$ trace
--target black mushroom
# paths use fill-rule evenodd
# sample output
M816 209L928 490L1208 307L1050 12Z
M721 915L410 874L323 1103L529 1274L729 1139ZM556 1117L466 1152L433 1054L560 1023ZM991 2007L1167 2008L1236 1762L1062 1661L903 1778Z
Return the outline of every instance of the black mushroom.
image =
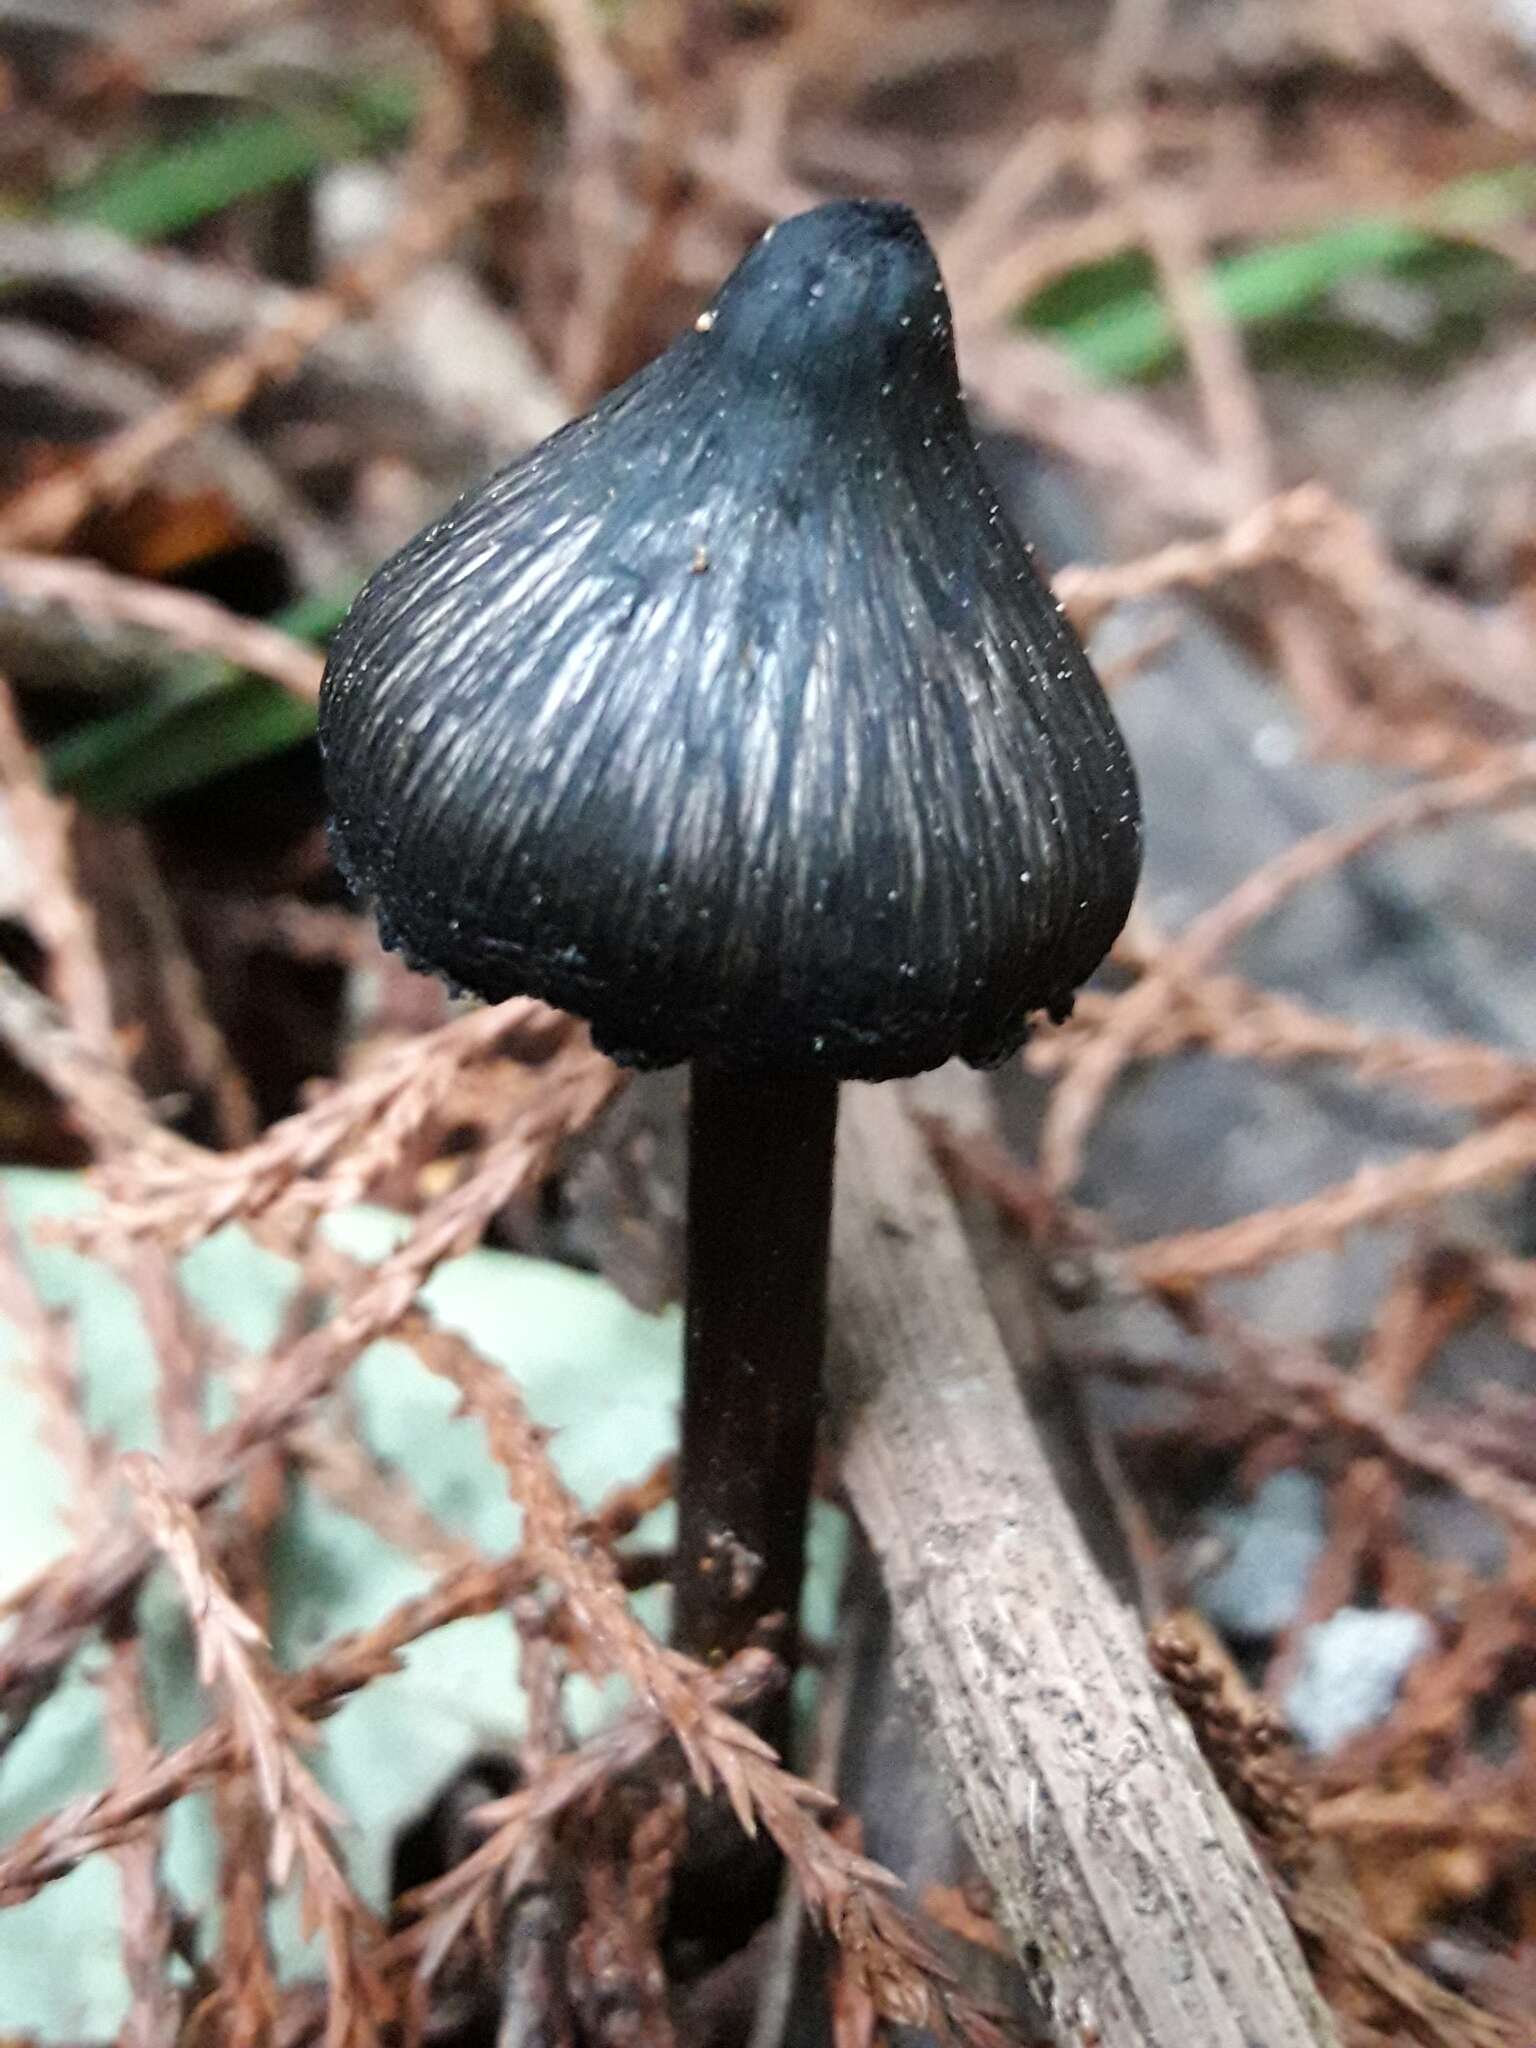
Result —
M322 692L320 725L338 861L407 957L488 999L535 993L590 1020L597 1043L636 1067L693 1062L688 1320L676 1630L697 1653L724 1656L777 1618L779 1645L792 1643L821 1351L837 1082L911 1075L956 1055L986 1065L1017 1049L1035 1012L1061 1017L1124 923L1139 874L1141 825L1134 773L1101 687L984 474L959 392L949 308L932 252L914 215L899 205L847 201L817 208L765 234L687 334L589 413L470 493L373 576L335 639Z

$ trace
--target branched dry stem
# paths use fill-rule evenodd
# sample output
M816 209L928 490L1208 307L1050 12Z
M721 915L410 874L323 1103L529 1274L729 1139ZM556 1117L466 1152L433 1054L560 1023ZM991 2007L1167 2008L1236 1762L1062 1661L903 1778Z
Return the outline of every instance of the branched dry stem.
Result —
M1189 925L1134 988L1121 997L1101 1029L1069 1062L1054 1092L1041 1142L1042 1167L1053 1186L1068 1188L1077 1175L1087 1134L1118 1074L1156 1024L1166 1000L1190 978L1203 975L1251 926L1269 915L1303 886L1397 837L1477 812L1528 802L1536 791L1536 746L1512 748L1467 774L1408 788L1382 802L1362 819L1321 829L1268 861Z
M588 1066L552 1104L541 1097L487 1155L476 1173L426 1213L405 1243L370 1272L358 1289L338 1303L333 1318L274 1357L270 1372L228 1423L205 1439L188 1471L178 1476L180 1496L193 1507L212 1499L241 1472L252 1453L277 1440L335 1385L367 1345L392 1332L411 1313L418 1290L439 1262L474 1242L492 1215L521 1190L537 1184L558 1145L571 1129L594 1116L612 1091L611 1071L604 1062L600 1070ZM118 1525L42 1574L17 1613L15 1630L0 1652L0 1699L45 1679L69 1653L80 1633L136 1582L148 1559L147 1544L130 1530Z
M215 656L274 682L303 701L312 703L317 695L324 661L318 653L279 629L240 616L212 599L105 569L94 563L0 549L0 591L8 602L24 606L62 606L86 619L138 627L156 634L184 653Z
M145 1453L130 1453L121 1462L121 1471L148 1536L170 1565L186 1601L197 1646L199 1677L227 1706L238 1762L252 1771L270 1823L271 1874L279 1888L298 1870L307 1932L321 1936L330 1988L326 2034L327 2048L373 2048L390 2011L387 1997L369 1958L379 1936L374 1919L350 1886L334 1832L342 1817L297 1752L315 1739L313 1728L286 1700L261 1628L235 1599L196 1516L176 1494L156 1460Z
M514 1382L461 1338L416 1312L402 1318L395 1330L430 1370L449 1380L482 1428L524 1516L524 1544L530 1563L558 1589L584 1661L595 1676L615 1671L672 1734L700 1791L722 1790L748 1834L764 1826L784 1854L812 1914L842 1943L880 2012L898 2022L931 2026L979 2044L1001 2043L1005 2035L967 1996L885 1894L895 1882L886 1871L847 1850L818 1823L828 1796L784 1771L767 1743L717 1705L706 1670L656 1642L637 1620L610 1554L584 1539L584 1517L549 1457L546 1434L530 1418ZM559 1760L528 1788L485 1814L499 1823L484 1845L423 1894L422 1952L428 1969L437 1964L480 1907L495 1894L510 1895L525 1879L540 1845L533 1815L548 1821L547 1782L566 1760Z
M19 1903L102 1848L133 1837L151 1815L229 1770L237 1752L234 1732L221 1721L172 1752L157 1757L132 1779L73 1803L36 1823L0 1854L0 1907ZM367 1683L398 1668L399 1653L413 1642L457 1620L502 1610L533 1588L539 1575L522 1549L501 1560L465 1562L442 1574L428 1590L406 1601L375 1624L338 1639L305 1670L278 1679L290 1709L310 1719L321 1718ZM659 1467L637 1486L618 1489L582 1526L583 1541L609 1545L630 1532L641 1518L665 1498L670 1484L666 1467Z
M312 1106L273 1126L252 1146L222 1156L188 1146L141 1151L103 1166L98 1177L112 1214L108 1226L185 1251L231 1221L268 1221L284 1235L296 1236L319 1216L358 1201L396 1164L405 1147L440 1110L466 1068L502 1051L545 1061L539 1072L541 1091L527 1118L555 1130L563 1114L592 1114L619 1079L571 1022L540 1003L520 999L494 1007L469 1010L432 1034L400 1045L354 1079L327 1089Z
M330 284L300 296L282 318L250 342L212 363L183 393L146 418L119 431L96 448L82 467L32 485L0 510L0 549L48 549L63 544L93 508L120 500L142 482L153 466L206 424L239 413L264 387L293 375L311 350L340 324L381 301L509 188L508 172L500 165L477 167L434 180L415 206L404 213L379 247L354 263Z

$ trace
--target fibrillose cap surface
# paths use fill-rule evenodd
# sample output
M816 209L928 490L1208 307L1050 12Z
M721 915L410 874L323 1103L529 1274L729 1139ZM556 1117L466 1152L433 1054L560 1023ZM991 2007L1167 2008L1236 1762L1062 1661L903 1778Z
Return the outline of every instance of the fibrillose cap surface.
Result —
M413 960L492 1000L533 993L590 1019L599 1045L640 1066L703 1058L723 1066L879 1078L925 1070L956 1054L990 1064L1020 1044L1033 1011L1062 1011L1122 928L1140 871L1139 807L1132 767L1099 683L984 477L958 389L949 310L932 252L913 215L898 206L843 201L787 221L750 251L692 330L591 412L476 489L376 573L354 605L330 652L319 727L339 859L354 884L376 898L383 934Z

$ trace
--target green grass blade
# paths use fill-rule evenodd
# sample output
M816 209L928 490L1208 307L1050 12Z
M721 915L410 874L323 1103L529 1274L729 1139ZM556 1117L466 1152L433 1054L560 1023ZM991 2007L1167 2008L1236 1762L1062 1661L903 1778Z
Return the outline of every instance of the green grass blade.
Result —
M145 242L182 232L239 200L303 179L329 164L371 152L401 137L411 122L415 97L410 87L397 79L363 85L340 99L216 121L177 143L134 150L58 201L58 213Z
M1210 265L1208 279L1229 318L1242 327L1261 326L1305 313L1352 276L1397 269L1445 249L1460 229L1503 224L1520 217L1536 198L1536 166L1523 166L1445 187L1418 223L1379 217L1344 221L1307 237L1263 243ZM1026 311L1026 321L1050 334L1090 376L1101 382L1131 381L1169 369L1181 356L1181 337L1157 289L1146 284L1070 317L1040 317L1037 309Z
M220 120L173 144L135 150L59 200L57 214L143 241L175 235L240 200L310 176L325 165L375 151L407 133L415 111L416 93L399 78L367 83L335 100ZM47 750L53 786L102 812L133 812L300 741L313 731L313 711L276 686L215 661L183 660L173 665L164 684L142 703L69 734ZM336 627L353 592L306 597L273 622L297 637L321 641Z
M313 710L284 689L220 662L191 660L145 702L65 736L48 749L46 758L51 785L97 812L129 815L306 739L314 730ZM305 598L282 613L272 622L299 638L321 643L338 625L354 592L349 589Z
M308 738L314 728L313 710L278 687L254 677L242 677L202 696L173 705L153 705L154 715L130 726L128 713L115 731L99 734L99 747L72 755L68 740L52 751L48 765L54 784L99 814L119 815L139 813L163 799L194 789L220 774L264 758Z

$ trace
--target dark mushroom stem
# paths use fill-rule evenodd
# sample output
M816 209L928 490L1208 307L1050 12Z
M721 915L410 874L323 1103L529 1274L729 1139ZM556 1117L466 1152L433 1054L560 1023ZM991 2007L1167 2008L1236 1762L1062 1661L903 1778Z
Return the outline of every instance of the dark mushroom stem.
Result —
M691 1076L686 1333L674 1627L676 1646L714 1663L758 1642L793 1662L826 1326L826 1288L838 1082L829 1076L732 1074L696 1062Z

